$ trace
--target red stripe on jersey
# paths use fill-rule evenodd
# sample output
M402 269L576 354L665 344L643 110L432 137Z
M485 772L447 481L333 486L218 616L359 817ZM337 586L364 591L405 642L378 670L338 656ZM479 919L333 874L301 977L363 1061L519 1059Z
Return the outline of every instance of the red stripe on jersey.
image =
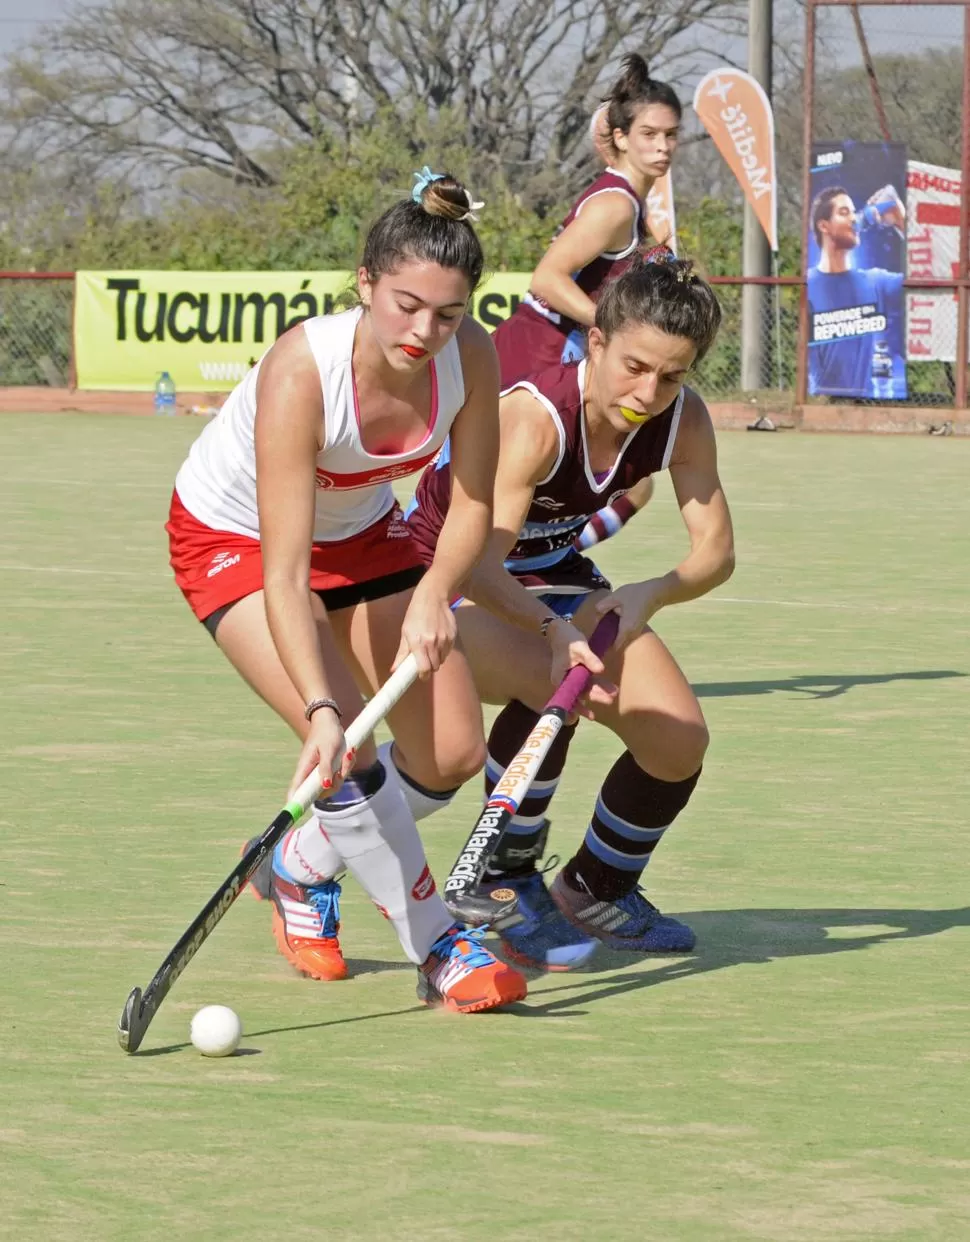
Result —
M415 473L434 460L440 450L436 449L424 456L385 466L381 466L359 472L340 474L316 468L316 487L325 490L351 490L394 480Z

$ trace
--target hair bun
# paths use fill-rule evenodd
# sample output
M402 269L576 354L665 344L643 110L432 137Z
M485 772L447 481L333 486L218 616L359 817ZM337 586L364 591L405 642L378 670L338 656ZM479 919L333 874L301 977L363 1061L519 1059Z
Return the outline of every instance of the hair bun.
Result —
M474 222L478 219L473 213L485 206L483 202L475 202L466 187L449 173L433 173L426 164L421 171L413 174L416 182L411 192L411 198L429 214L460 222L465 221Z

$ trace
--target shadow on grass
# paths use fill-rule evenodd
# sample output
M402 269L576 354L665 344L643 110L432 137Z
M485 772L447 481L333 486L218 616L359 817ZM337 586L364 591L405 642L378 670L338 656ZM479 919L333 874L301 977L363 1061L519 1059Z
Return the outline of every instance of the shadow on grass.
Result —
M508 1007L496 1013L532 1018L582 1016L586 1011L575 1006L674 981L740 965L765 965L783 958L857 952L896 941L934 935L956 927L970 927L970 906L944 910L875 908L871 909L757 909L691 912L677 915L697 931L699 949L691 955L674 959L657 957L658 965L642 955L617 953L601 948L587 968L569 977L570 982L547 987L526 1001ZM424 1004L403 1008L246 1032L247 1039L379 1020L428 1011ZM188 1041L159 1048L139 1049L134 1057L151 1057L180 1052L192 1047ZM603 979L604 972L623 970L634 965L650 969ZM405 964L379 963L383 969L413 969ZM240 1048L235 1055L257 1055L259 1048ZM547 1001L543 998L562 993L571 994ZM862 932L839 937L839 930ZM539 972L525 972L535 978Z
M827 699L841 696L855 686L882 684L899 681L924 681L967 677L967 673L954 670L919 670L880 674L823 674L803 675L777 679L694 684L693 689L699 698L754 696L789 691L803 694L812 699Z
M362 1014L325 1020L325 1021L284 1026L245 1032L245 1039L250 1040L269 1035L310 1030L318 1030L343 1025L405 1015L425 1011L427 1007L423 1003L396 1010ZM143 1048L132 1054L134 1058L160 1056L183 1051L192 1047L191 1042L188 1041L158 1048ZM245 1047L237 1050L232 1057L260 1054L261 1049Z
M541 997L566 992L582 994L548 1001L538 1000L516 1007L516 1012L533 1018L568 1013L578 1017L586 1011L570 1008L578 1002L593 1002L632 991L735 966L767 964L783 958L857 952L896 941L934 935L956 927L970 927L970 906L944 910L898 909L754 909L677 914L697 932L698 948L693 954L674 960L669 958L652 970L599 981L588 971L577 981L542 989ZM601 947L590 965L598 972L645 964L644 955L614 953ZM857 930L862 933L840 936L839 930Z

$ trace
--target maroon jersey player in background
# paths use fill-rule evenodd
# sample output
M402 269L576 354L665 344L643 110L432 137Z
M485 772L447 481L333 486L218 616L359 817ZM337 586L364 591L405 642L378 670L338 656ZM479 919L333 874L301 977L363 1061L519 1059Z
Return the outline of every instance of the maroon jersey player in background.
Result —
M624 59L623 71L594 117L594 146L607 167L577 198L554 240L534 271L526 298L492 336L500 359L503 389L534 372L585 353L585 332L594 321L596 299L606 282L622 273L647 239L646 199L656 180L668 172L677 146L682 108L674 88L652 78L643 57L633 54ZM650 501L653 487L648 478L607 508L577 536L577 547L582 550L615 533Z
M604 131L598 135L598 151L610 154L609 166L579 196L533 274L525 299L492 336L500 358L502 386L506 387L529 374L561 361L570 333L593 325L596 299L606 282L620 274L646 240L646 198L656 180L668 172L677 143L682 110L675 90L651 78L644 58L635 54L625 58L623 71L606 101Z

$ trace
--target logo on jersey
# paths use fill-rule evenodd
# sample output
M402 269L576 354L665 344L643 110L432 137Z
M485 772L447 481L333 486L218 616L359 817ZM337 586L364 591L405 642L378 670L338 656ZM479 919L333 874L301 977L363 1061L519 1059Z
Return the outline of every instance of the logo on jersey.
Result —
M532 503L543 508L552 509L558 509L564 507L564 502L558 501L551 497L545 496L533 496Z
M400 507L396 507L389 520L385 530L385 537L388 539L410 539L412 534L411 530L405 521Z
M211 578L224 570L240 563L241 559L241 553L232 554L228 552L219 552L212 559L212 566L207 572L207 577Z

